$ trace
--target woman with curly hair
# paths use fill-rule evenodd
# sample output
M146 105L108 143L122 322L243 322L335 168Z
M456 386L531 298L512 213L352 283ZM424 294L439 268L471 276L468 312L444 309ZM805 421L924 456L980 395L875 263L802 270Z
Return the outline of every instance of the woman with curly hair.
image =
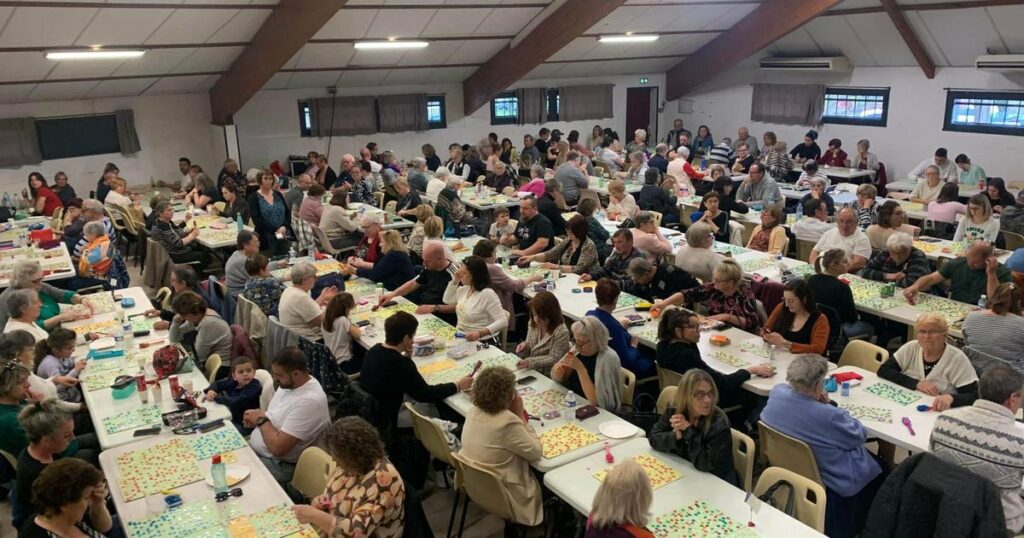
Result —
M362 418L352 416L338 419L327 433L325 440L328 451L337 465L329 478L325 492L312 501L312 505L297 505L292 508L299 523L315 525L322 536L374 536L380 538L402 537L404 528L405 485L397 470L388 459L376 429Z
M529 419L517 390L515 374L507 368L495 366L482 369L475 378L471 394L473 407L469 410L463 430L461 456L496 473L509 492L514 522L525 526L535 526L543 520L541 487L530 470L530 463L541 460L542 449L539 437L528 423Z
M32 486L32 503L36 513L35 517L26 521L19 531L18 536L26 538L100 538L113 528L113 522L106 505L106 482L103 474L91 464L75 458L68 458L50 464L39 475Z

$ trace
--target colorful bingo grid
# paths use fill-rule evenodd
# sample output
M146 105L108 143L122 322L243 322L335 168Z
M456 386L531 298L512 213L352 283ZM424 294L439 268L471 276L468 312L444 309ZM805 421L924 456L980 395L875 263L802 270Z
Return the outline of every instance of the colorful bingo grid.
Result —
M304 529L297 521L289 505L276 505L264 510L239 519L246 519L254 534L245 534L241 536L256 536L260 538L279 538L292 535ZM239 536L232 532L232 536Z
M815 273L813 265L805 263L794 265L789 267L789 271L793 274L803 278L805 278Z
M454 338L456 331L455 327L440 319L435 317L429 317L419 321L417 333L423 335L427 334L435 336L436 339L446 342Z
M80 384L84 390L90 392L110 387L116 377L124 373L123 369L108 369L96 372L87 376L83 376L80 380Z
M491 366L502 366L512 370L516 369L519 357L513 354L507 353L502 355L480 359L476 359L471 356L457 362L454 368L443 369L423 376L429 384L437 384L454 382L472 373L478 360L481 364L481 369Z
M648 323L632 332L632 333L642 339L652 342L657 342L658 340L657 334L658 330L658 327L656 323Z
M594 434L573 423L569 423L539 434L544 458L553 458L561 455L592 444L598 442L599 438Z
M723 253L730 253L734 255L738 255L743 254L751 250L741 246L729 244L730 243L715 242L713 247L716 252Z
M742 269L745 273L750 273L775 266L775 260L771 258L758 258L741 262L740 265Z
M538 266L536 267L511 267L506 269L506 273L512 278L523 279L536 275L544 275L549 271L542 267Z
M345 291L351 294L355 297L359 297L376 294L376 285L372 282L360 279L353 279L345 282Z
M840 406L847 410L851 416L860 420L869 420L877 422L892 423L892 410L887 408L849 404L845 404Z
M532 394L522 397L524 408L528 414L538 417L549 411L561 409L565 404L565 393L554 389L550 389L541 392Z
M762 342L752 341L748 340L740 344L739 348L741 351L759 356L768 359L770 355L769 347Z
M918 294L919 300L914 306L917 309L926 312L931 312L940 314L946 318L948 322L952 323L961 320L975 308L968 304L933 296L928 296L924 294Z
M232 536L223 526L221 512L222 506L218 506L213 500L192 501L174 510L168 510L148 519L125 522L127 526L127 534L133 538L190 538L194 537L215 538L228 538ZM228 506L234 503L227 503L223 506Z
M426 376L442 371L454 368L457 366L456 362L451 359L445 359L418 367L418 369L421 375Z
M657 538L707 538L728 536L733 537L743 537L758 536L755 532L744 524L738 522L703 500L697 500L689 505L658 517L655 521L649 524L649 528Z
M117 319L111 319L109 320L82 324L71 328L79 335L83 335L90 332L103 333L114 330L118 323Z
M711 357L725 364L739 368L749 365L750 363L745 360L723 351L716 351L711 353Z
M681 472L669 466L659 459L650 455L643 454L633 458L644 470L650 480L652 489L657 489L674 481L680 479L683 475ZM598 481L603 481L611 468L610 467L593 474Z
M644 301L644 299L628 293L621 293L618 298L615 310L634 306Z
M129 502L167 489L171 489L202 480L204 475L196 464L191 444L184 439L173 439L167 442L144 449L124 453L117 457L120 490L125 501Z
M94 314L110 313L115 311L119 305L119 302L115 302L111 294L106 292L100 292L85 296L82 301L90 306L91 306Z
M226 453L246 447L246 441L236 429L229 424L227 426L210 433L200 435L191 439L191 447L194 454L195 458L200 460L212 458L213 455Z
M146 317L141 315L131 318L131 326L133 332L142 331L152 331L155 323L161 318L155 317Z
M911 391L885 383L877 383L866 388L865 390L880 397L891 401L901 405L907 405L920 399L921 395Z
M217 243L233 241L236 239L238 234L237 229L232 228L228 229L213 229L207 228L201 230L200 233L201 238L205 241L213 243Z
M103 423L104 427L108 434L113 434L121 431L138 428L143 426L158 425L161 423L161 413L159 408L155 405L148 405L135 409L126 410L104 418Z

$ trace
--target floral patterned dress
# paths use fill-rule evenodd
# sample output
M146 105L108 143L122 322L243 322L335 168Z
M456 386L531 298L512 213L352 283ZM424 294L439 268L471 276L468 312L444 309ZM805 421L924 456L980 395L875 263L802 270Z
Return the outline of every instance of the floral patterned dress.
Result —
M728 314L738 317L741 322L737 328L748 331L756 328L758 324L758 316L756 299L749 285L741 283L733 295L726 295L716 289L710 282L699 287L693 288L682 292L684 304L703 302L709 311L709 315Z
M336 518L331 534L320 534L332 538L361 538L371 536L379 538L402 537L404 528L404 510L405 490L403 481L394 466L386 459L381 459L373 470L362 476L349 475L337 467L331 475L325 493L331 505L330 512Z

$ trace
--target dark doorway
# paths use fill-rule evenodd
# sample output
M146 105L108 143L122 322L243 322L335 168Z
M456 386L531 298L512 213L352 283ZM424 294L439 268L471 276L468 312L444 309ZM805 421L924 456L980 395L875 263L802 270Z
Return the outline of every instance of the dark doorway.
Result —
M647 139L649 145L653 147L658 139L657 130L657 119L658 87L632 87L627 89L626 126L626 132L620 135L623 141L633 141L635 129L645 129L648 134Z

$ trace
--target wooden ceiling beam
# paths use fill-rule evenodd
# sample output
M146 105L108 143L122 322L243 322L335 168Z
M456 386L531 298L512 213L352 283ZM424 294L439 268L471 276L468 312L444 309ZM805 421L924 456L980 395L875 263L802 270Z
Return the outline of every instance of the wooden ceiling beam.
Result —
M669 69L666 75L666 100L674 100L680 98L696 87L738 64L742 60L772 43L838 4L841 0L769 0L751 12L725 32L718 36L706 45Z
M282 0L262 25L249 44L234 61L227 73L218 80L210 92L212 122L217 125L227 125L232 123L232 116L281 69L290 58L295 54L346 4L347 0Z
M904 12L911 11L933 11L1008 6L1014 6L1022 4L1020 0L980 0L976 1L960 1L913 4L897 4L898 9ZM835 16L880 13L885 12L885 8L881 6L873 6L871 7L837 9L826 12L821 16Z
M506 45L468 78L463 83L464 114L468 115L485 105L496 95L523 77L573 40L580 36L617 8L624 4L626 0L567 0L552 12L513 47Z
M894 0L881 0L882 6L889 17L895 26L928 80L935 78L935 64L904 14Z

